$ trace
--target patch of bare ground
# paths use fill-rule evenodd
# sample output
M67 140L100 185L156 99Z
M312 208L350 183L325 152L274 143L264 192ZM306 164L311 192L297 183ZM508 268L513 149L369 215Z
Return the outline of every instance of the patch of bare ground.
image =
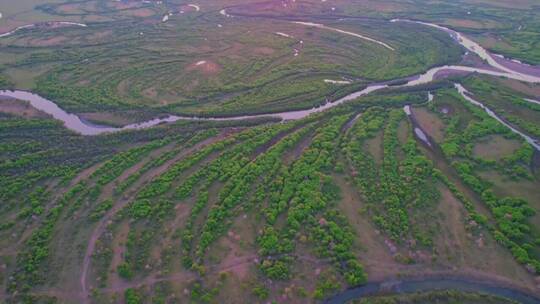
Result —
M401 120L398 127L397 134L399 142L403 145L406 144L407 141L410 134L410 123L408 119L404 119L402 120ZM382 134L381 142L384 135L384 134Z
M82 20L83 21L87 23L94 22L101 22L114 21L114 19L109 17L97 15L88 14L83 17Z
M0 96L0 112L20 116L26 118L53 118L49 115L32 107L29 102L19 100Z
M117 91L119 95L124 96L128 94L128 92L130 84L129 79L124 79L120 81L117 86Z
M435 114L431 112L427 109L423 107L411 107L411 110L418 123L424 132L432 138L439 143L444 141L444 132L445 126L442 120Z
M108 294L115 293L120 293L129 288L137 288L145 286L150 286L160 282L179 282L183 284L186 284L200 277L195 272L191 272L186 270L183 270L178 272L165 275L161 275L156 273L138 280L128 281L123 281L115 288L110 287L99 289L99 292ZM223 272L230 272L232 270L241 266L243 267L253 265L256 261L256 255L248 255L236 258L226 263L215 264L211 265L207 268L206 275L210 276L217 275Z
M96 32L89 35L86 35L85 38L86 39L92 42L96 42L102 40L107 37L112 35L114 31L110 30L103 30L105 31Z
M227 272L240 280L246 279L253 270L251 263L239 263L239 261L250 260L254 260L257 256L255 250L256 246L255 241L257 232L261 228L259 223L252 212L239 212L238 216L235 217L230 228L224 236L219 239L214 248L208 250L207 260L218 269L223 269L227 268Z
M483 231L479 233L473 233L465 228L470 225L475 223L466 223L466 213L461 202L456 199L447 187L441 186L438 188L441 193L441 202L438 206L439 218L439 229L435 243L436 250L438 254L434 270L440 269L457 273L470 271L507 279L518 285L534 288L534 277L530 274L512 258L510 252L497 243L491 236L488 231Z
M444 23L452 27L461 27L475 29L480 29L493 28L497 27L497 24L493 22L481 22L469 19L462 19L450 18L444 20Z
M251 264L237 263L247 258L249 259L253 259L257 256L254 253L248 254L242 249L239 243L241 241L239 235L235 234L233 231L229 231L226 237L224 237L219 241L218 248L221 248L226 253L219 264L217 268L227 268L227 272L241 280L245 279L249 275Z
M433 150L429 149L429 150L420 145L419 147L426 157L433 162L433 166L437 169L442 171L444 175L448 178L450 182L454 183L458 190L464 194L466 198L470 200L473 204L477 212L491 218L490 211L486 207L479 196L477 195L469 188L464 184L454 169L448 163L440 151L436 149Z
M117 232L112 242L112 246L113 254L111 263L109 271L109 281L107 285L114 289L119 288L122 284L123 279L118 275L117 271L117 267L121 264L123 260L126 247L126 243L128 234L130 229L129 222L125 221L120 224Z
M499 160L506 156L512 155L515 151L521 147L521 142L517 140L513 139L507 139L502 136L498 135L490 135L482 139L474 145L473 151L473 155L484 159L493 160Z
M274 49L267 47L256 47L252 49L255 54L262 55L271 55L276 52L275 51Z
M471 276L475 274L479 276L498 278L511 282L513 277L517 278L513 282L519 282L532 287L534 283L531 276L527 274L524 268L516 263L508 250L504 249L493 240L491 236L487 232L483 234L481 239L478 237L472 240L468 249L472 250L473 246L483 246L479 252L466 253L468 254L461 259L469 259L463 264L458 267L452 266L446 266L442 269L436 269L424 270L424 273L420 272L408 272L408 274L415 275L427 275L430 273L448 273L454 275L462 275ZM463 184L451 166L449 166L442 156L435 152L421 147L421 149L428 158L433 161L435 168L441 170L458 189L461 192L472 202L477 212L484 215L489 219L492 219L491 214L478 196ZM481 257L477 263L470 261L476 261L477 257ZM453 211L447 211L456 214L455 210ZM447 194L445 199L450 199ZM453 247L449 250L456 250ZM452 267L449 270L444 268ZM468 236L466 234L460 236ZM442 192L443 196L446 193Z
M531 96L535 98L540 98L540 85L536 84L529 83L523 82L516 80L504 78L500 78L496 77L498 78L490 78L490 81L494 81L500 85L511 88L512 89L517 92L520 92Z
M210 60L201 60L191 64L186 67L186 71L189 72L196 71L208 76L217 74L221 71L221 67L216 63Z
M38 38L18 39L16 43L18 45L26 46L30 47L34 46L39 47L54 46L58 45L62 45L70 38L63 36L54 36L56 37Z
M496 48L503 49L513 49L513 46L507 41L503 37L493 33L485 33L481 35L471 35L473 39L481 45L488 49Z
M155 269L161 269L157 272L160 274L175 273L183 270L183 266L181 265L181 261L176 254L179 252L179 241L174 235L183 228L187 218L189 216L194 200L190 198L189 202L185 202L177 204L174 209L174 218L166 223L161 233L162 237L152 249L150 255L151 256L150 260L154 261ZM167 260L166 255L174 254L172 260ZM165 262L162 258L166 258Z
M296 258L291 272L294 276L287 282L272 281L269 285L273 287L271 294L274 297L270 300L274 300L278 303L313 303L311 296L316 288L316 284L319 277L323 275L324 273L333 271L333 266L328 261L324 261L311 254L309 249L301 245L300 244L296 250L299 254ZM304 290L309 296L305 297L299 295L299 291Z
M370 153L377 165L381 165L383 160L383 133L384 132L381 131L377 132L376 136L365 141L364 146L366 151Z
M157 98L158 94L158 92L156 88L154 87L149 87L151 88L147 88L142 91L142 95L150 98L153 99Z
M73 14L80 13L82 12L80 4L74 4L76 3L72 4L63 4L59 6L56 8L57 12L67 14Z
M385 243L385 238L368 220L366 215L362 210L366 207L362 201L360 195L353 184L342 176L336 174L332 177L341 190L342 198L338 205L338 207L347 218L356 236L356 242L355 246L358 251L358 255L361 261L364 266L370 280L378 280L397 273L401 265L395 261L394 257L395 251Z
M537 210L536 214L530 218L530 222L534 228L532 229L539 229L536 227L540 221L540 203L540 191L537 190L540 188L540 182L538 179L532 180L513 180L500 174L500 173L493 171L485 171L483 172L479 172L480 177L492 183L495 194L501 197L511 196L512 197L520 197L525 199L533 209Z
M463 56L460 65L464 65L469 66L486 69L491 70L496 70L488 64L481 58L476 54L472 52L466 52Z
M121 14L127 16L133 17L137 17L144 18L152 16L156 14L156 12L151 9L145 8L140 8L138 9L134 9L122 11Z

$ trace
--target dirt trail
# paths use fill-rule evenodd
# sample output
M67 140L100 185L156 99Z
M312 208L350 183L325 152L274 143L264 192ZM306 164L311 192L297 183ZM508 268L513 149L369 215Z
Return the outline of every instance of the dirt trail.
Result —
M82 269L80 278L81 294L84 299L84 303L89 303L87 279L92 256L99 236L103 233L115 214L124 208L131 201L131 197L122 197L100 220L94 229L89 239L86 251L84 256ZM222 139L223 135L207 139L181 152L175 157L164 164L145 173L130 187L134 189L138 189L146 182L165 172L169 167L181 159L205 146Z
M98 291L105 293L109 293L122 292L126 289L152 285L160 282L175 281L184 281L197 279L200 276L194 272L186 270L177 273L161 276L155 274L141 280L129 282L125 281L119 286L101 289ZM213 274L218 274L222 272L234 270L238 267L242 267L248 264L258 263L258 254L248 254L250 255L241 256L234 259L230 259L227 263L222 264L222 263L209 266L206 275ZM295 256L296 259L315 264L326 263L332 262L329 259L319 259L309 256Z
M115 270L116 270L118 266L122 263L123 256L126 250L126 245L127 238L129 231L129 223L125 220L120 226L117 234L113 240L113 255L111 263L110 268L111 275L109 281L110 286L114 287L119 286L122 279Z

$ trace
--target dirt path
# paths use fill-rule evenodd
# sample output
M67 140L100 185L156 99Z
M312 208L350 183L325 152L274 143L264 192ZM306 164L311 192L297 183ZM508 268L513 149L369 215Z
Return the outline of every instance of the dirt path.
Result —
M80 279L81 293L84 303L89 303L89 296L87 279L92 255L99 237L110 223L115 214L124 208L131 201L132 197L123 197L103 216L94 229L89 239L83 260L82 269ZM145 173L130 187L136 189L140 188L145 182L149 181L163 173L172 165L181 159L205 146L213 143L223 138L223 136L217 136L205 140L181 152L175 157L164 164Z
M101 289L99 291L107 294L121 292L129 288L136 288L155 284L160 282L193 280L199 278L198 274L186 270L184 271L164 276L152 275L150 276L138 281L129 282L125 281L121 286ZM209 266L208 270L205 274L218 274L227 271L233 271L237 268L246 266L248 264L258 263L258 254L248 254L250 255L240 256L229 260L223 264L221 263ZM329 263L331 259L319 259L309 256L295 256L296 259L315 264L325 263Z
M123 257L126 250L126 245L127 238L129 231L129 225L128 221L124 221L120 226L117 234L113 240L112 246L113 248L113 255L110 267L111 276L109 280L109 285L113 287L113 288L119 286L122 279L115 270L122 262Z

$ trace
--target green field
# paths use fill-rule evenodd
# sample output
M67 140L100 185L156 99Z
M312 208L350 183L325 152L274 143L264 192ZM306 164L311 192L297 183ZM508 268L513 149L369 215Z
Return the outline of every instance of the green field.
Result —
M538 140L540 107L527 99L540 100L540 85L476 74L453 76L415 87L389 87L300 119L189 120L93 136L81 136L25 102L0 96L0 303L321 303L344 290L371 282L393 283L397 280L462 277L539 296L540 250L540 151L459 94L454 84L462 84L473 98L491 109L512 127ZM160 2L91 0L21 1L16 3L0 0L0 28L36 21L39 25L0 39L0 88L26 89L55 101L62 108L92 121L119 126L168 114L227 116L309 109L381 81L402 79L440 65L461 64L464 51L445 32L419 25L387 22L392 18L422 19L454 28L481 42L501 34L509 45L503 53L537 63L538 6L529 0L391 1L205 1L192 3L170 0ZM351 301L357 303L515 303L511 300L486 294L447 290L401 294L385 293ZM291 19L320 23L332 28L359 34L387 43L391 48L331 29L292 23ZM49 20L85 22L88 27L42 24ZM526 38L514 30L519 24L535 35ZM235 17L226 17L219 11L224 8Z

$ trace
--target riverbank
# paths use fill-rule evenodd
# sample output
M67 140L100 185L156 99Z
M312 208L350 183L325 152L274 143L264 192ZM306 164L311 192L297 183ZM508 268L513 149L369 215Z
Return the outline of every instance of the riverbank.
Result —
M327 299L324 303L331 304L343 304L355 299L360 299L372 296L382 295L405 294L411 294L419 292L426 292L446 290L451 290L470 293L477 293L493 295L505 298L525 304L536 304L540 303L540 297L527 290L498 281L490 281L482 279L462 276L450 276L441 274L431 276L412 278L405 278L394 280L371 282L364 285L346 290Z

